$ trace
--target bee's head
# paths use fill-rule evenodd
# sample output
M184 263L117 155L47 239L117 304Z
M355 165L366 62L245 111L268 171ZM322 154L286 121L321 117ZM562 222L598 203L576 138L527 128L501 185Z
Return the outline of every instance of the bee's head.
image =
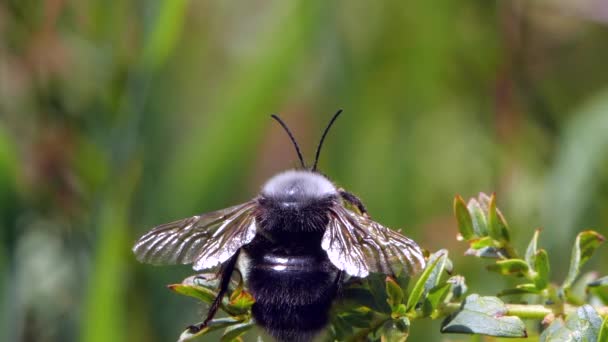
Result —
M300 232L324 231L328 221L327 211L338 195L338 191L331 181L319 173L306 170L291 170L280 173L269 179L263 187L259 199L260 209L257 218L263 230L271 232L286 232L290 234ZM291 235L286 235L285 239L292 240Z
M319 173L306 170L290 170L278 174L269 179L263 187L261 193L263 197L270 199L280 204L285 207L299 206L317 200L322 200L337 195L337 190L330 180Z

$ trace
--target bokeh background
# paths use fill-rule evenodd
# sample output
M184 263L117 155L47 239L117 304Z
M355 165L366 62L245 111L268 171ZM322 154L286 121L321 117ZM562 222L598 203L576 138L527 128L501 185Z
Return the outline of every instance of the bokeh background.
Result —
M481 1L199 1L7 0L0 2L0 341L171 341L206 310L193 301L171 293L164 287L192 273L187 266L157 267L136 264L130 250L135 238L157 224L245 201L256 194L264 180L280 170L297 166L297 158L284 132L268 116L278 112L292 129L310 161L323 128L338 107L346 110L329 135L319 167L338 184L361 196L378 222L402 228L428 249L449 248L459 274L465 274L472 291L491 295L504 286L502 277L482 271L483 261L462 256L465 246L457 242L451 202L456 194L471 197L482 191L495 193L522 249L536 227L544 227L540 243L549 250L556 282L564 276L573 236L581 229L592 228L608 235L608 4L603 0ZM454 339L438 334L439 322L414 322L412 340ZM607 252L604 247L587 266L607 273Z

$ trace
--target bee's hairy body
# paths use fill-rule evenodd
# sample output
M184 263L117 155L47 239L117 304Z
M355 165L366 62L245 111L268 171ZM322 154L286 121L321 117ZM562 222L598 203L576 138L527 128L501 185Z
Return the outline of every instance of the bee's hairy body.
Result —
M321 247L321 240L328 222L328 211L333 201L338 200L336 190L326 178L316 173L305 171L289 171L271 178L264 188L259 199L259 211L255 217L261 231L251 243L243 248L250 260L246 275L248 286L256 301L253 307L254 320L277 339L284 341L307 341L327 324L329 308L338 291L340 272L329 260L326 253Z
M365 278L372 272L394 275L397 271L413 275L424 267L425 261L422 249L411 239L383 226L370 218L364 206L356 196L342 189L337 189L330 180L316 171L320 149L330 127L342 110L334 116L322 135L312 168L307 169L296 141L286 125L277 117L273 116L286 130L296 149L302 168L279 173L266 182L259 195L249 201L230 207L159 225L142 236L134 245L133 251L139 261L154 264L192 264L195 271L219 268L220 281L217 294L203 323L188 327L191 333L199 332L211 322L227 291L233 272L237 266L245 277L246 284L256 301L251 310L256 323L281 342L309 342L327 325L330 307L347 277Z

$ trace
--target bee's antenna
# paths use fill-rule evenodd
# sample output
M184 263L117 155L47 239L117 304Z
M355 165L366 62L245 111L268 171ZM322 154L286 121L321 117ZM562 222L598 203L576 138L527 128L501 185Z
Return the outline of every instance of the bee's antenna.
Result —
M291 132L287 126L277 115L273 114L270 116L277 121L284 129L287 133L293 144L295 148L302 167L302 168L306 169L305 163L300 150L299 146Z
M313 167L312 166L312 171L316 171L319 157L322 146L326 136L329 130L332 126L335 121L339 116L342 113L343 109L339 109L334 115L327 126L322 136L318 145L315 157L315 161Z

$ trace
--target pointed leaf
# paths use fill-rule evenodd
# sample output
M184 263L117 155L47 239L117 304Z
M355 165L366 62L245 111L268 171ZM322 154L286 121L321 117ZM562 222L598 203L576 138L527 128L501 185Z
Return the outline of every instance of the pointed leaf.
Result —
M482 237L488 236L487 219L485 213L480 204L476 199L471 199L468 203L467 208L471 216L472 220L473 229L476 235Z
M214 331L225 328L229 326L241 323L241 322L233 318L229 317L227 318L222 318L214 319L207 324L207 326L202 329L198 330L194 329L191 327L185 330L179 337L178 342L183 342L188 341L208 333Z
M536 253L534 257L534 268L536 273L534 277L534 282L537 289L542 290L546 288L549 284L550 268L548 256L547 252L543 249L539 249Z
M386 284L387 302L391 308L393 312L403 301L404 296L403 291L397 282L390 277L386 277Z
M480 334L501 337L527 337L527 333L525 329L525 325L519 317L505 315L508 311L506 307L502 301L495 297L482 297L474 293L466 298L460 310L452 314L445 319L442 325L441 332L446 333Z
M378 309L379 312L383 312L389 314L391 313L391 308L388 304L387 300L386 287L385 277L380 274L373 274L366 278L367 283L369 284L369 288L375 302L374 306Z
M535 294L540 292L534 287L533 289L527 288L514 288L502 290L497 294L498 297L502 297L507 296L514 295Z
M608 342L608 317L605 317L599 331L598 336L598 342Z
M434 254L430 257L426 267L420 276L410 294L407 301L407 311L409 311L415 307L417 303L421 301L425 290L425 285L427 281L434 273L437 266L443 258L441 257L445 252L439 251Z
M565 324L560 322L560 320L556 320L540 335L540 341L552 341L562 342L571 341L598 341L598 336L602 325L602 321L600 317L593 307L589 305L585 305L578 308L576 312L567 317Z
M457 300L458 300L466 293L468 289L464 277L459 275L457 275L448 279L447 281L451 286L451 291L452 299Z
M469 255L483 258L498 259L504 259L508 255L506 250L501 248L493 247L482 247L484 248L477 249L469 248L465 253L465 255Z
M567 277L562 286L565 291L571 287L579 273L581 267L587 262L594 252L605 239L602 235L592 230L584 231L578 234L572 251L569 271Z
M364 328L369 327L374 317L374 313L369 307L361 306L354 309L344 312L339 313L338 316L346 323L351 327Z
M248 291L242 290L236 296L231 294L230 300L227 306L231 312L239 313L243 313L249 310L255 302L254 298Z
M588 283L588 287L608 287L608 276L605 276Z
M467 241L472 239L475 237L475 233L473 229L472 218L462 197L457 195L454 200L454 213L456 217L458 225L459 232L462 238Z
M446 282L437 286L430 291L425 301L424 300L423 310L424 316L428 316L432 314L448 295L452 286L452 284Z
M443 273L448 267L452 267L451 261L449 261L448 256L448 251L444 249L441 249L430 256L428 262L433 263L435 259L439 259L436 265L433 269L430 275L426 281L424 287L423 297L425 297L431 289L437 286Z
M173 284L168 286L168 288L173 291L180 294L196 298L208 304L210 304L214 300L217 295L216 292L205 287L193 285Z
M480 249L486 247L491 247L495 246L495 242L492 237L487 236L477 239L476 239L470 242L470 247L473 249Z
M241 323L232 325L226 328L220 340L222 342L230 342L235 340L249 330L254 327L254 323L251 321Z
M405 342L409 334L409 320L405 317L404 317L396 321L394 320L388 322L384 324L381 330L380 341L383 342Z
M508 275L523 276L529 273L529 266L524 260L520 259L507 259L505 260L500 260L493 264L486 266L489 271L497 272L504 275Z
M537 252L537 248L539 235L541 230L540 229L536 229L532 238L528 246L526 251L525 258L526 262L532 267L534 267L534 263L535 263L534 259Z
M489 236L493 238L494 240L499 241L504 241L504 238L498 217L496 205L496 197L494 193L490 197L488 206L487 219Z

